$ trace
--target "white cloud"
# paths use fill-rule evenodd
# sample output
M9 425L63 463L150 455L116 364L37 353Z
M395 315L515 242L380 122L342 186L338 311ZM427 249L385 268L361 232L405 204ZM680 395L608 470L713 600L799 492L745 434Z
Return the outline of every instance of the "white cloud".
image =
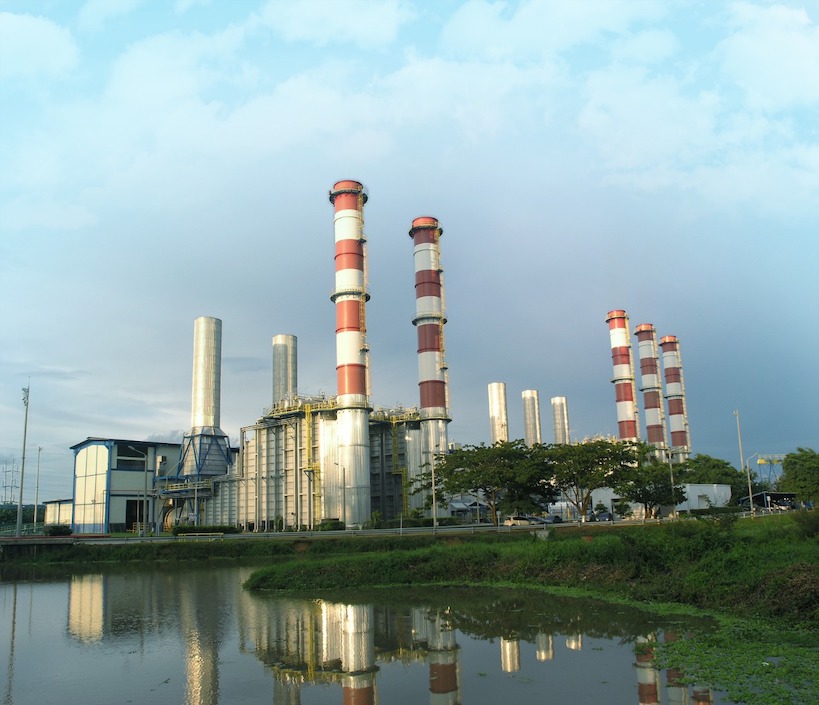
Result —
M74 68L78 59L78 51L71 33L51 20L39 17L1 12L0 17L0 79L12 77L60 76Z
M804 10L775 5L764 7L747 3L735 3L731 9L731 23L737 29L717 46L724 73L743 90L750 107L771 113L796 107L813 105L819 102L819 25L815 24Z
M412 19L414 15L412 8L406 0L301 0L297 2L282 2L270 0L261 13L264 22L278 32L288 42L302 41L321 46L333 44L352 44L362 47L378 47L387 45L394 41L401 26Z
M78 18L78 27L84 31L94 32L102 30L111 19L127 16L143 4L144 0L88 0L79 11Z
M679 42L674 34L668 30L660 29L652 29L636 33L632 36L625 37L615 43L612 53L615 60L647 64L654 64L665 60L675 55L679 48Z
M457 54L485 56L493 58L541 56L598 39L608 34L621 34L640 22L657 19L666 13L660 3L637 0L587 0L581 3L574 0L557 0L550 2L530 0L516 4L483 0L468 0L455 11L442 33L442 47Z

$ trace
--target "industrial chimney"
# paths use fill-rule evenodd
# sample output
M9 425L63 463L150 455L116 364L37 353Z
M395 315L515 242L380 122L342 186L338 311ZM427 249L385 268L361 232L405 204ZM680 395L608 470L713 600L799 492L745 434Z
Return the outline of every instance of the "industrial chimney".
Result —
M194 336L191 431L183 437L180 461L180 474L192 479L226 474L230 463L229 442L227 436L220 428L221 362L222 321L216 318L200 317L194 322Z
M613 310L608 313L607 321L609 325L613 371L612 382L615 386L619 440L624 441L638 441L638 417L633 364L629 331L628 317L624 310Z
M331 297L336 309L337 413L338 456L336 486L340 489L343 499L342 521L348 526L361 524L371 518L370 481L368 348L366 342L366 302L369 298L367 291L365 238L363 228L363 207L368 198L362 183L345 179L336 183L329 194L330 202L334 205L335 265L335 289Z
M522 392L523 411L524 439L525 444L530 447L541 444L542 440L539 395L538 390L526 390Z
M567 398L563 396L560 396L551 398L551 402L553 417L554 444L570 444L570 430L568 412L568 405Z
M444 357L444 327L445 323L444 292L439 244L442 231L436 218L424 216L413 219L409 235L413 240L416 311L412 321L417 330L417 351L418 357L422 467L432 467L436 455L447 452L448 444L448 427L449 420L447 374L447 367Z
M638 340L638 354L640 362L641 380L640 390L643 394L647 442L654 448L654 456L663 461L667 446L665 418L655 328L651 323L638 325L635 330L635 334Z
M488 385L490 428L490 444L493 445L496 443L508 441L508 424L506 394L506 387L505 383L499 382L493 382Z
M668 406L668 417L670 433L670 452L672 460L676 462L683 462L687 459L690 452L690 438L685 396L684 380L678 340L676 336L664 336L660 341L665 379L665 396Z

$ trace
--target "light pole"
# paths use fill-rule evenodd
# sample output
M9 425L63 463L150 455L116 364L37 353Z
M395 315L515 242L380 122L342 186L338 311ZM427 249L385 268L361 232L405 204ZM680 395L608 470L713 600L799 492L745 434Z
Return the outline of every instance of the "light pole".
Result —
M20 537L22 533L23 494L24 476L26 453L27 429L29 402L29 397L30 385L22 389L23 395L22 399L25 406L24 429L22 457L19 496L16 527L16 537Z
M133 451L142 456L144 460L144 491L143 514L143 519L140 532L140 536L145 536L145 528L147 524L148 512L147 506L148 502L148 454L144 453L129 445L128 448Z
M670 475L671 489L671 500L672 508L671 512L672 516L676 516L676 504L674 494L674 479L672 459L673 453L673 449L669 445L668 452L668 456L667 456Z
M342 511L340 512L341 520L344 524L345 531L347 528L347 517L346 494L346 467L337 462L333 463L342 470Z
M439 446L435 445L435 451L433 454L431 468L432 492L432 503L433 525L433 532L437 529L438 524L437 519L436 485L435 478L435 470L437 455L437 451L439 450Z
M753 516L755 513L755 506L753 502L752 489L752 485L751 472L750 467L752 459L761 454L757 453L754 453L746 459L745 464L746 462L746 474L748 483L749 493L749 506Z
M39 485L40 463L41 452L43 448L38 446L37 468L36 475L35 493L34 516L33 521L34 525L34 529L36 532L37 517L38 513L39 491Z
M740 460L740 466L745 468L745 463L743 453L740 418L739 411L735 409L733 413L736 418ZM749 466L746 468L748 485L749 509L752 519L755 515L755 510L753 500L753 493Z

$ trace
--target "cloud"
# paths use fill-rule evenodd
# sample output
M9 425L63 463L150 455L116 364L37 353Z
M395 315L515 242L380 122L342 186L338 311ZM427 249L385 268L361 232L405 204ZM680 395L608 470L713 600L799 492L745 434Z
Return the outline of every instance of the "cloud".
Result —
M516 4L483 0L468 0L456 10L442 32L441 38L444 49L460 55L484 56L496 59L515 57L537 57L564 50L577 45L591 42L608 34L622 34L636 24L663 16L664 12L661 4L639 0L588 0L584 2L573 0L558 0L551 2L529 0Z
M393 43L401 26L410 21L414 15L411 6L403 0L346 0L335 2L324 0L302 0L298 2L282 2L272 0L261 10L262 21L281 35L287 42L305 42L319 46L335 44L353 44L363 48L381 47Z
M1 12L0 17L0 80L15 77L31 78L38 77L60 77L73 69L77 63L79 53L71 33L51 20L39 17Z
M763 7L746 3L737 3L731 6L730 22L735 28L734 32L720 43L717 48L724 73L741 88L750 108L769 112L776 112L798 107L810 106L819 102L819 25L813 23L804 9L795 9L777 5Z
M88 0L79 11L78 18L78 26L82 31L96 32L102 30L110 20L127 16L142 5L145 0Z
M679 49L679 42L676 36L668 30L662 29L652 29L636 33L631 36L624 37L615 43L612 49L612 57L619 62L630 62L644 64L652 64L661 62L675 55Z

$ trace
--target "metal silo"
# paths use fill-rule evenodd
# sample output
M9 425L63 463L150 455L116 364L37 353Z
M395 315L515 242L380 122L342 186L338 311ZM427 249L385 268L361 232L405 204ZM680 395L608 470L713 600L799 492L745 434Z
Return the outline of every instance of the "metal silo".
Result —
M297 395L298 378L297 373L297 336L288 334L279 334L272 337L273 402L274 405L289 399L294 399Z
M539 394L537 390L526 390L522 392L523 410L524 436L524 440L527 446L531 447L535 445L540 445L542 441L541 430L541 422L539 398Z
M490 423L490 444L494 445L495 443L508 441L508 424L506 394L506 384L498 381L488 384L489 411Z
M559 444L570 444L570 430L568 412L568 405L567 398L563 396L551 397L551 402L553 418L554 443Z

